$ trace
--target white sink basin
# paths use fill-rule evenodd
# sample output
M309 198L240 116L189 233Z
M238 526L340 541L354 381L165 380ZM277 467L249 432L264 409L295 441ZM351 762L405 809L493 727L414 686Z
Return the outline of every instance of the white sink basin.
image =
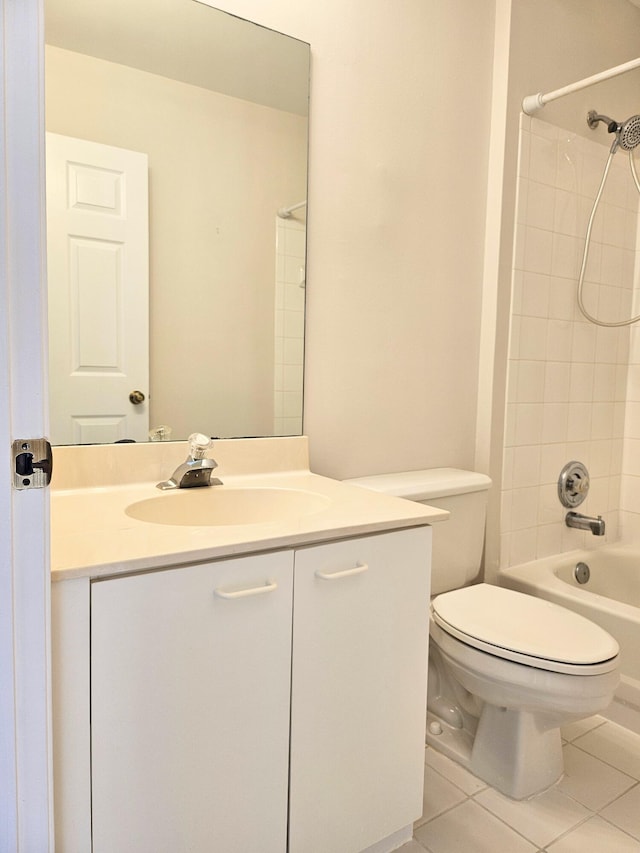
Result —
M261 487L238 488L223 486L205 487L167 491L155 497L133 503L125 509L127 515L138 520L158 524L184 526L209 526L258 524L288 521L326 509L330 502L328 497L304 490Z

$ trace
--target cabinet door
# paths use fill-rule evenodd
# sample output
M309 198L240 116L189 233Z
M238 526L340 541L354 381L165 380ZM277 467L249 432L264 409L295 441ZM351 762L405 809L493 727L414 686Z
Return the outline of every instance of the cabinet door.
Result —
M93 853L243 853L254 850L282 853L286 848L292 577L292 554L283 552L97 582L92 587L91 652Z
M430 528L419 528L312 547L295 553L290 792L289 853L356 853L413 822L422 813L430 566Z

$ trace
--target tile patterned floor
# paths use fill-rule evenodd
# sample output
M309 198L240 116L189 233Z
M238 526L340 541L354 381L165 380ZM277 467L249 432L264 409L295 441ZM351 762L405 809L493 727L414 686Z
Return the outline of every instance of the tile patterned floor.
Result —
M398 853L550 853L640 853L640 736L600 717L594 717L563 729L565 774L561 781L551 789L527 801L515 802L495 791L447 758L429 748L425 751L425 790L423 816L415 823L413 840L402 847Z

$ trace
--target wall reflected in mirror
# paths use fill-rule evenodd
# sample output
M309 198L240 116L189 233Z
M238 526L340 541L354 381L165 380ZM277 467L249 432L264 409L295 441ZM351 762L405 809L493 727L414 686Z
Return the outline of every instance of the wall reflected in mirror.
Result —
M58 445L158 438L183 439L196 430L217 437L288 435L302 432L309 70L309 45L191 0L46 0L46 124L48 139L63 149L59 157L48 151L47 190L50 339L51 441ZM122 158L146 175L146 188L120 164ZM128 221L146 208L147 222L128 229ZM129 366L147 352L148 366Z

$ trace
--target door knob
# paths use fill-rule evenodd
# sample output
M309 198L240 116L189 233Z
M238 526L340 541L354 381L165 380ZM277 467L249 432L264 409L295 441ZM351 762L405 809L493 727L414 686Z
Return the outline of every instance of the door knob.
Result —
M138 390L134 390L129 394L129 398L130 402L134 405L139 405L145 401L145 394Z

